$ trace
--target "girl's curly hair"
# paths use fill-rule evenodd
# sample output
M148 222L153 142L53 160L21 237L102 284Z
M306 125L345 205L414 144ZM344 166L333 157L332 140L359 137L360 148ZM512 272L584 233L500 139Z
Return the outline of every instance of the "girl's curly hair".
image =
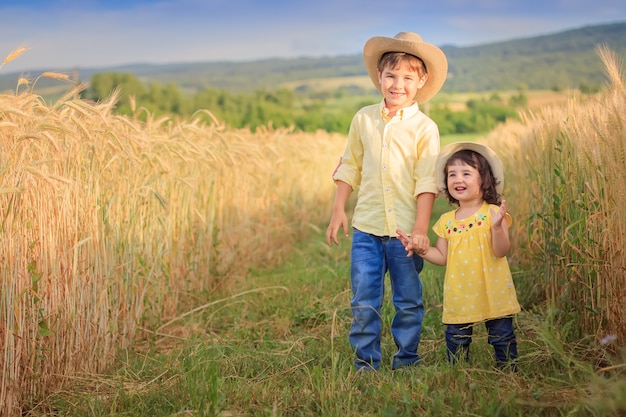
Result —
M450 203L457 206L459 205L459 201L450 195L447 184L448 170L448 166L452 165L455 161L459 161L472 167L478 171L481 179L481 187L483 194L483 199L489 204L501 205L501 198L496 189L497 181L493 174L490 166L488 162L480 153L470 150L465 149L456 152L449 157L444 168L444 188L442 190Z

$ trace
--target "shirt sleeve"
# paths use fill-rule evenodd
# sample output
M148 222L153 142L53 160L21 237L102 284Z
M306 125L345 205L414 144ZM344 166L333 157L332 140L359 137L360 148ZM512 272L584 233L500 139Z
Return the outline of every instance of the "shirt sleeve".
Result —
M445 226L445 221L444 216L441 216L433 226L432 229L438 237L446 239L445 233L445 229L444 224Z
M437 125L432 120L424 130L418 144L418 160L414 170L415 186L414 195L416 198L419 194L426 193L438 194L435 178L435 165L440 149L440 138Z
M340 180L348 184L354 189L358 187L361 181L361 173L363 160L364 150L360 132L357 121L358 113L352 120L348 134L347 143L344 153L332 177L335 182Z

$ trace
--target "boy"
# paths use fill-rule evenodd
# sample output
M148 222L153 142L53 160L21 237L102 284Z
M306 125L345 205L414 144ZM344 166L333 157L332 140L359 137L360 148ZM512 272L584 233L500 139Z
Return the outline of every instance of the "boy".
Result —
M417 254L407 258L405 248L397 238L396 230L404 227L411 231L411 243L416 248L430 247L427 231L436 191L434 166L440 147L438 126L419 109L418 105L426 102L440 90L447 75L447 60L444 53L434 45L425 43L417 33L401 32L393 38L373 37L366 42L363 52L365 66L372 81L383 97L381 103L364 107L355 114L350 127L347 146L333 177L337 187L332 214L326 234L327 245L338 244L337 234L340 227L348 238L348 223L345 206L353 190L359 188L352 224L354 230L351 253L351 283L353 295L351 302L353 318L349 339L356 356L355 365L358 370L378 370L381 362L382 305L385 273L389 272L395 313L391 326L391 332L398 349L393 358L392 369L419 364L418 348L424 312L420 275L424 262Z

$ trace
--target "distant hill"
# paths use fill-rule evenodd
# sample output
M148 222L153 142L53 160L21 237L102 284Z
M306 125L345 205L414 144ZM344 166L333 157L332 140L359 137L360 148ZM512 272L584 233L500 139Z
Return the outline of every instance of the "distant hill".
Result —
M611 24L585 27L549 35L514 40L464 48L443 47L449 61L449 76L445 86L446 91L486 91L516 88L522 84L526 85L529 89L578 88L581 83L587 83L591 85L603 85L606 81L604 70L596 50L597 45L606 45L618 54L622 60L626 58L626 23Z
M443 90L447 92L475 92L516 89L522 86L532 90L577 88L584 83L593 87L605 84L604 70L596 52L596 47L601 44L606 45L616 52L621 59L626 59L626 22L584 27L553 34L468 47L442 46L449 60L449 75ZM272 59L244 62L207 62L154 65L141 64L103 68L71 69L81 81L88 81L95 72L131 72L145 82L175 83L185 92L194 93L206 87L225 89L235 92L249 92L263 88L273 89L288 82L328 78L362 76L366 75L360 54L317 58ZM18 74L0 74L0 90L15 89ZM58 81L40 80L37 86L58 85Z

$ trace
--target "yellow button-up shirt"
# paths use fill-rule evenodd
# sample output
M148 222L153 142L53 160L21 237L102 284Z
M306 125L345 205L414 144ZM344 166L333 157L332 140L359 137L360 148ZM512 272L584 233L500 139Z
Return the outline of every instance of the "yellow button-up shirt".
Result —
M435 162L440 150L440 141L438 127L430 118L420 111L417 104L399 110L393 118L387 118L383 99L379 104L367 106L358 111L352 121L348 135L347 145L339 165L332 176L335 181L342 181L350 185L354 191L358 188L357 202L351 225L360 231L379 236L396 236L395 232L398 228L410 233L414 226L416 215L416 197L422 193L437 193L434 172Z

